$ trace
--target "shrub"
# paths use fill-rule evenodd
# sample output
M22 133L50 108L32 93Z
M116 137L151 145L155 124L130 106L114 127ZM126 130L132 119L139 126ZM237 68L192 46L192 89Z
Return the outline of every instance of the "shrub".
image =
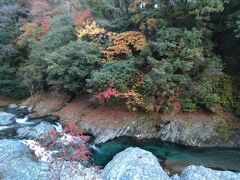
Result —
M82 130L72 121L68 121L66 126L61 132L54 130L50 131L46 137L37 139L37 141L41 148L44 148L47 152L44 151L38 154L37 158L46 160L51 163L49 165L49 171L55 171L53 179L56 179L60 179L60 175L65 163L70 162L72 171L72 176L74 176L75 171L79 169L79 162L86 165L91 158L91 152L87 144L90 138L91 137L83 135ZM34 144L29 144L30 148L33 148ZM56 173L57 178L55 176Z
M128 88L130 86L134 83L133 77L138 73L137 69L135 68L133 63L128 61L119 61L115 62L109 62L103 65L98 71L94 71L90 79L87 80L87 83L88 91L92 93L95 92L100 92L105 90L109 87L113 87L117 89L117 90L121 92L125 92Z
M194 112L197 108L197 103L196 103L191 99L183 99L181 103L182 107L182 110L188 112Z
M47 80L50 85L54 86L54 88L63 89L75 93L82 88L84 88L86 83L85 80L90 77L92 71L99 67L101 64L101 60L100 56L101 56L98 46L96 44L83 41L75 41L63 46L55 51L46 55L44 59L48 65L47 72L46 70L48 76Z
M226 141L228 140L232 133L232 124L228 123L226 120L222 119L218 121L217 127L220 134L225 141Z
M226 75L222 75L219 83L219 88L218 86L219 94L218 92L219 96L221 105L226 109L230 109L234 107L233 92L232 85L232 81L231 77Z

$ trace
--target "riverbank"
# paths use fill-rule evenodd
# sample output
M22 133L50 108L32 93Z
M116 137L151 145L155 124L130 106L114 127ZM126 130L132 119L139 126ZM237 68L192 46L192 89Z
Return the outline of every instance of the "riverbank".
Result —
M101 106L95 107L93 103L86 98L78 98L72 99L65 95L54 95L50 93L40 93L35 95L33 99L28 99L21 104L34 106L34 116L44 116L53 114L59 116L62 124L66 124L67 121L72 120L78 124L83 129L85 133L91 134L96 137L95 142L96 144L103 143L114 138L124 136L129 136L139 138L156 138L161 140L189 146L206 147L240 147L240 143L239 139L240 135L240 120L233 113L220 111L213 113L207 112L203 110L199 110L191 113L174 113L174 112L166 114L149 114L138 112L130 112L125 109Z
M1 179L14 179L21 177L28 179L47 179L59 177L63 179L69 178L86 179L90 180L95 179L111 179L116 180L116 176L120 179L124 177L130 177L129 174L133 177L143 177L142 174L148 178L154 180L163 178L178 180L183 179L191 180L190 177L195 177L197 173L202 179L210 177L226 179L239 179L239 173L234 173L227 171L216 171L200 166L187 166L191 164L200 165L205 165L212 168L217 168L223 170L230 170L239 171L238 166L240 162L239 155L234 156L234 150L220 150L211 151L206 149L203 151L199 150L199 158L197 158L198 152L191 151L191 149L181 150L180 146L162 145L158 144L158 140L152 144L147 140L139 140L127 138L127 141L122 141L124 146L119 142L112 146L109 146L110 141L105 144L91 146L87 145L88 148L92 147L94 152L93 157L95 160L95 166L97 160L96 153L103 158L108 157L103 153L114 154L104 163L108 165L99 169L91 165L87 167L78 162L66 161L63 159L59 159L52 164L51 158L53 154L62 149L54 149L50 151L46 149L39 144L37 139L44 139L55 129L60 136L55 141L60 143L60 147L68 147L66 143L69 139L76 140L81 144L85 141L79 141L75 138L70 138L71 134L67 135L62 129L58 118L53 116L37 117L31 119L32 108L25 106L18 106L13 104L8 107L4 107L1 109L8 112L0 112L0 119L1 125L0 132L1 136L0 145L0 151L2 155L0 159L0 169ZM136 148L128 148L132 146L137 146L152 152L156 157L149 152ZM178 173L170 178L169 173L173 174ZM204 160L203 157L209 161L199 161L199 159ZM108 147L106 152L103 147ZM191 160L186 164L186 159ZM214 160L215 164L210 165ZM115 152L117 146L119 150ZM240 153L237 149L235 153ZM126 169L127 165L131 169ZM52 169L49 171L49 166ZM118 168L118 171L113 170ZM138 171L135 170L137 166ZM161 168L163 167L166 172ZM126 148L128 149L122 152ZM158 169L156 172L154 169ZM122 156L125 158L120 158Z

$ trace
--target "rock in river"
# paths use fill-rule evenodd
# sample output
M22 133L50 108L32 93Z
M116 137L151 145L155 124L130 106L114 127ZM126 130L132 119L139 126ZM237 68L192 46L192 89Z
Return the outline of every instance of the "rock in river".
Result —
M25 127L19 128L17 131L17 137L20 139L32 139L43 138L43 139L53 130L55 130L54 126L51 124L47 122L41 122L41 123L34 127L29 126L28 128L27 126Z
M170 179L166 173L164 171L158 162L158 159L150 152L143 150L139 148L133 148L131 147L119 153L107 164L102 173L103 179L108 180L128 180L132 179L141 180L145 180L149 179L156 180L168 180Z
M17 179L35 180L40 179L47 180L49 175L48 167L49 166L44 163L38 162L31 159L32 155L31 154L31 150L25 145L19 141L15 140L0 140L0 155L1 153L0 160L0 179L8 180Z
M4 126L14 124L15 122L15 115L13 114L8 113L4 112L0 112L0 126Z
M180 177L177 175L175 175L171 178L174 180L239 180L240 178L240 173L236 173L228 171L218 171L203 167L204 166L197 166L191 165L184 169L180 176Z

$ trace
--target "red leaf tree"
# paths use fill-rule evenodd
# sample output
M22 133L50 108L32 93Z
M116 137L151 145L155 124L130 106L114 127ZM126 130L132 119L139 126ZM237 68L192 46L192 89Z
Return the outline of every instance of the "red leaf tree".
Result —
M92 18L92 14L90 10L91 9L84 9L86 10L78 11L76 12L74 18L74 22L76 26L79 25L80 25L87 21L92 21L93 17Z
M113 87L110 87L108 88L102 92L98 92L94 93L94 95L98 100L100 104L104 104L104 101L108 101L112 96L116 96L118 92L117 89Z

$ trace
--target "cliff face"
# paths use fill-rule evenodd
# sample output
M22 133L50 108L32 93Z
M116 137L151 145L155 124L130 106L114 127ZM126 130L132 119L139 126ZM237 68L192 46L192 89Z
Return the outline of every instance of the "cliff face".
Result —
M186 113L156 114L148 115L144 113L135 112L131 112L118 108L107 107L101 106L97 107L93 107L92 103L87 98L77 98L71 101L70 102L68 96L60 96L46 95L46 94L40 98L37 95L34 105L35 114L41 116L53 114L59 116L63 124L69 120L73 120L78 123L85 132L96 136L95 143L102 143L120 136L133 136L139 138L158 138L162 140L176 143L190 146L213 147L240 147L240 143L239 139L240 135L240 120L231 113L222 112L214 114L203 111L199 111L191 113Z

